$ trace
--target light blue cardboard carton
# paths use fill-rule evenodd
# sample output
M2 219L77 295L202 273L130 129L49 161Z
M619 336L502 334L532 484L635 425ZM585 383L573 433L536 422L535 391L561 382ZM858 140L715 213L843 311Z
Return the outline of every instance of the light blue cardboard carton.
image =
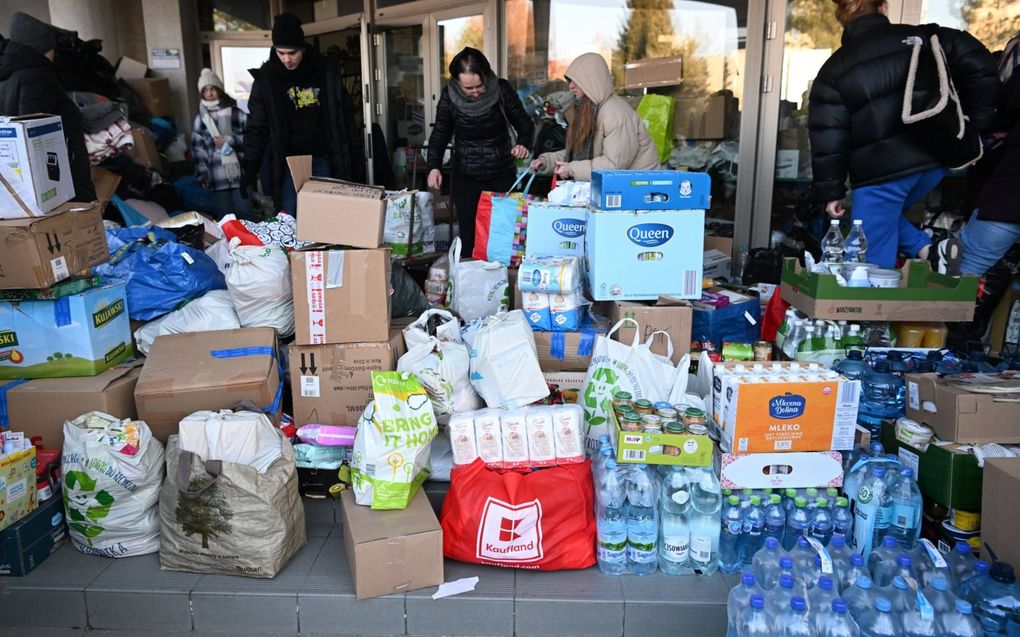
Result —
M67 377L96 375L114 366L133 355L131 328L127 311L125 284L113 284L90 289L82 293L53 300L40 301L0 302L0 379Z
M529 204L528 213L526 246L525 257L542 256L574 256L583 258L586 227L586 207L572 207L543 202L533 202Z
M656 300L662 294L684 299L700 299L702 285L704 226L704 210L666 211L605 211L589 208L587 216L586 254L589 285L593 299L597 301L630 300Z
M711 179L707 173L692 173L665 170L651 171L636 171L624 170L602 171L597 170L592 173L590 203L593 208L605 210L705 210L710 208L711 192Z

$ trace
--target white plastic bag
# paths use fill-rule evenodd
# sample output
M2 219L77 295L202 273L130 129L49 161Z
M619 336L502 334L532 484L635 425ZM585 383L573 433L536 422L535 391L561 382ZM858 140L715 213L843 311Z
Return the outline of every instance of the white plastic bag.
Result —
M226 276L233 264L230 254L230 248L226 239L220 239L205 250L205 252L216 264L218 269Z
M289 259L285 251L279 247L232 245L230 253L233 264L225 276L228 291L233 301L242 327L271 327L276 329L280 336L286 337L294 333L294 311Z
M460 262L461 243L459 237L453 240L449 253L450 265L450 290L448 294L450 308L466 322L493 315L508 308L508 270L502 263L482 261L472 261Z
M429 395L436 418L440 424L445 424L453 413L478 409L481 402L470 381L470 355L466 344L455 342L441 342L435 337L429 337L426 341L412 347L397 361L397 371L413 373Z
M264 473L282 453L275 427L265 414L259 412L222 410L218 412L208 411L195 412L180 421L178 445L181 450L191 452L206 460L218 460L252 467L260 474Z
M155 339L160 336L169 334L234 329L241 327L232 299L226 290L213 290L183 306L179 309L144 325L134 332L135 341L142 354L147 355Z
M639 326L635 320L626 318L619 322L605 335L597 335L582 393L582 400L587 428L587 446L589 454L598 449L598 438L603 434L610 434L608 416L614 394L618 391L629 392L635 400L646 399L654 402L668 399L676 381L677 371L668 358L654 354L650 350L654 334L643 344L639 344ZM633 341L629 345L612 340L612 335L627 322L635 327Z
M437 436L433 441L430 448L430 462L431 472L429 478L430 481L449 482L452 469L454 465L454 458L451 444L448 433L444 430L439 432Z
M514 409L525 406L548 396L549 390L538 362L537 352L532 331L520 309L506 313L500 313L485 320L478 329L471 352L471 381L478 393L490 408Z
M111 557L127 557L157 552L160 547L160 531L158 503L164 468L164 448L143 421L122 420L100 412L90 412L64 424L64 444L62 456L62 482L69 532L75 547L83 553Z
M429 342L429 339L433 336L442 342L462 343L462 338L460 324L457 318L447 311L440 309L430 309L421 314L419 318L408 325L403 331L406 347L411 348ZM443 320L437 325L434 335L430 333L428 326L430 319L435 316Z

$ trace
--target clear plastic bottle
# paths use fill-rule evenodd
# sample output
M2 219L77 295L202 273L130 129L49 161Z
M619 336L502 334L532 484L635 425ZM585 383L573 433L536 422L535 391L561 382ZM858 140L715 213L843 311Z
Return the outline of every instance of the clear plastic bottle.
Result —
M982 559L974 559L974 572L960 582L960 597L975 606L979 600L978 597L978 590L990 576L990 563Z
M817 540L824 546L828 546L832 538L834 530L834 526L826 498L816 498L816 507L812 514L810 522L810 535Z
M741 548L743 525L739 497L732 494L722 508L719 545L719 570L725 573L734 573L739 571L742 565Z
M874 593L872 581L868 576L861 576L856 579L853 585L844 590L843 594L843 598L849 604L852 615L859 620L863 613L872 608L874 601Z
M690 523L689 518L691 506L689 484L683 467L670 465L668 471L662 481L659 500L660 532L658 552L659 568L668 575L678 575L690 568Z
M952 610L955 606L957 598L949 589L949 583L947 579L943 577L934 577L929 585L924 588L924 594L937 614L946 613Z
M772 622L766 609L766 603L763 595L759 594L754 594L750 597L749 612L746 617L742 619L736 631L736 637L772 637L774 634Z
M819 334L815 325L806 325L804 337L798 345L796 359L800 361L811 361L815 360L815 354L824 348L825 342L824 334Z
M903 629L901 634L905 637L940 637L941 631L941 627L937 619L937 616L930 607L926 608L922 607L920 600L915 600L914 606L909 610L902 614L901 618Z
M806 596L806 591L796 580L791 574L784 574L780 576L778 585L766 593L766 606L770 616L777 617L784 609L789 607L790 599L796 595Z
M884 597L879 597L874 600L871 610L862 614L859 623L862 637L901 637L902 631L902 625L897 615L892 612L890 601Z
M886 473L884 468L880 466L873 469L870 474L862 483L858 492L856 508L854 512L854 539L853 548L857 551L866 556L870 555L872 548L880 542L886 533L889 525L891 514L891 501L887 492L885 479Z
M862 383L862 390L859 408L858 419L868 425L873 431L880 427L882 420L887 419L895 419L903 416L905 412L905 386L902 379L891 372L890 363L886 360L879 360L871 370L865 373L861 379Z
M794 581L795 594L800 594L806 598L809 590L809 584L801 576L802 571L798 570L794 564L793 558L788 555L784 555L779 559L780 573L780 582L785 574L792 577ZM810 585L813 585L813 580Z
M794 508L796 499L798 494L796 489L788 488L783 491L783 502L782 502L784 510L789 515L790 511Z
M1017 590L1016 579L1012 566L1003 562L994 562L991 567L988 578L981 584L976 593L975 613L981 622L987 634L989 626L995 625L997 634L1015 634L1006 631L1015 629L1010 626L1010 613L1020 607L1020 591Z
M832 602L839 597L839 593L831 576L827 575L822 575L816 580L816 585L809 590L809 607L812 612L816 612L822 609L830 608Z
M844 263L866 263L868 244L867 238L863 229L862 220L855 218L851 229L844 241Z
M778 616L776 622L776 634L780 637L816 637L816 632L807 611L807 602L805 598L800 596L792 596L790 603L790 607Z
M808 541L806 535L798 538L797 542L790 552L790 555L794 563L794 573L809 587L813 586L816 579L815 572L815 561L817 554L814 549Z
M896 559L897 569L894 576L900 576L906 581L918 581L914 567L912 558L907 554L901 554Z
M754 556L752 562L752 569L762 589L769 590L777 585L780 574L779 560L786 555L776 538L768 537L763 547Z
M614 459L608 459L598 487L597 506L598 563L601 571L606 574L617 575L627 573L627 546L626 487L620 471Z
M751 565L754 557L763 546L766 538L765 531L765 511L761 504L761 496L751 495L747 508L742 506L743 536L743 541L741 553L742 562L745 567Z
M787 513L782 504L782 497L776 493L769 496L769 503L765 509L765 525L764 532L767 537L771 537L776 539L781 543L785 534L786 517Z
M691 484L691 546L690 551L692 567L702 574L713 574L718 568L721 497L719 483L711 467L703 467L693 472Z
M783 546L788 552L796 546L798 538L808 534L810 523L806 507L807 503L804 497L796 497L794 501L794 508L787 514L786 528L783 541Z
M923 504L922 496L914 477L913 469L906 467L899 471L898 477L892 484L890 490L890 496L892 503L893 513L888 533L897 540L903 549L911 549L920 535Z
M886 536L882 541L881 545L874 549L868 559L869 569L873 580L877 586L886 587L895 575L897 569L896 560L903 551L894 537Z
M783 351L787 358L791 359L796 359L800 344L804 339L807 333L806 328L807 324L805 320L801 319L797 319L794 323L784 342Z
M727 602L728 628L728 635L735 635L741 618L745 616L749 608L751 596L763 592L756 584L755 576L749 572L744 572L739 583L730 590Z
M834 575L838 590L842 590L842 583L850 565L851 556L853 553L846 544L844 535L834 534L827 548L832 562Z
M911 609L915 603L916 599L916 593L902 577L895 576L889 586L883 588L880 594L888 598L892 604L893 612L902 613Z
M870 585L871 582L869 572L862 556L854 552L850 558L848 570L843 574L841 590L844 594L851 588L852 588L859 578L863 577L868 579Z
M592 460L592 467L593 479L596 485L599 481L602 473L605 469L606 462L613 457L613 450L607 443L599 448L599 451Z
M952 590L957 596L961 596L960 585L974 573L974 567L975 559L970 545L966 542L961 540L957 542L953 549L945 557L948 567L950 579L952 583Z
M785 341L790 332L793 327L795 321L799 319L797 310L791 307L786 310L784 319L779 327L774 341L776 348L782 351L784 346Z
M860 637L860 628L849 612L848 605L845 600L838 598L832 601L828 611L819 613L816 619L818 637Z
M869 365L864 360L862 350L852 349L846 353L846 357L842 359L833 365L832 369L850 380L860 380L867 371L871 369Z
M647 465L639 464L633 468L627 481L627 546L628 572L639 575L654 573L657 568L658 521L656 508L658 504L655 479Z
M957 599L953 611L944 615L941 619L942 630L945 637L984 637L984 632L979 622L973 615L972 605L968 601Z
M839 219L831 219L829 228L823 238L821 243L822 251L822 261L828 263L843 263L844 239L840 226Z
M841 535L845 538L849 538L853 530L853 518L850 512L848 499L844 497L837 497L831 513L834 535Z

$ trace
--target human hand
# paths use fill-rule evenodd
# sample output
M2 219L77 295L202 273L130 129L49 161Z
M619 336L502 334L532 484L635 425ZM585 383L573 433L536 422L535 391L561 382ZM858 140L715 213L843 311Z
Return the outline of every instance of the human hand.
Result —
M554 173L557 178L564 179L568 179L572 177L572 172L568 162L556 162L556 165L554 169Z
M512 157L515 159L526 159L530 155L530 151L522 145L518 144L512 148L510 152Z
M428 173L427 182L428 188L435 190L440 190L443 180L441 171L438 169L433 169Z
M845 213L845 209L841 200L829 201L826 207L826 212L833 218L841 218Z
M542 172L545 168L545 161L541 158L537 158L531 162L530 167L532 171L537 172Z
M225 141L223 137L214 137L213 139L215 148L218 150L219 149L224 145Z

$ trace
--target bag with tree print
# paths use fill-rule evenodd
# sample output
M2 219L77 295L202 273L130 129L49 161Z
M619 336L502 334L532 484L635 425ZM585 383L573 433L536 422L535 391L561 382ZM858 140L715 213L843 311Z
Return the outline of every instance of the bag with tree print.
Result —
M160 560L162 569L268 578L273 578L306 543L304 512L300 498L293 446L275 429L282 455L262 474L253 466L203 458L179 448L177 435L171 436L167 445L167 476L159 500L162 531L160 546Z

